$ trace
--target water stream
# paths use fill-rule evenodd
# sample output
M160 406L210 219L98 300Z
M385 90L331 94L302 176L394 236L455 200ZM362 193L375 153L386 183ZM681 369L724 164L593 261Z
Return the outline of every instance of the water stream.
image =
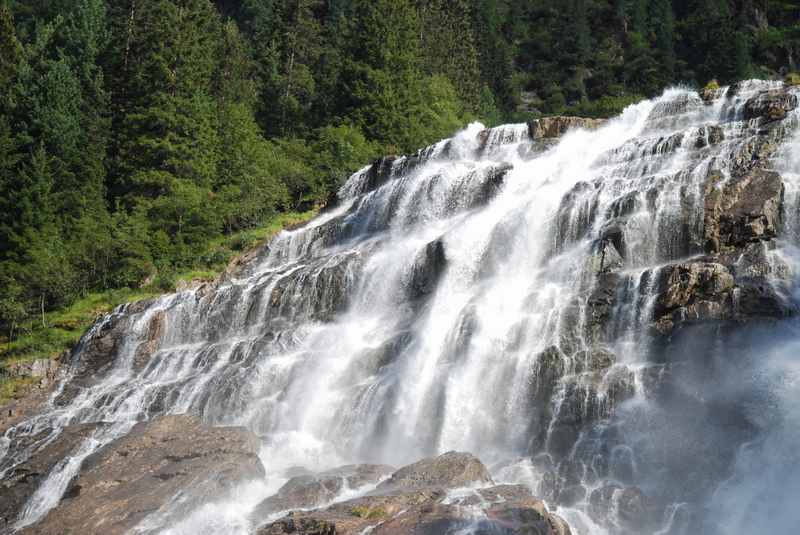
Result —
M355 173L340 191L339 205L303 228L281 234L256 260L212 289L197 288L162 297L141 311L117 310L116 315L130 315L130 331L105 377L63 403L55 392L51 409L7 432L0 447L0 476L71 423L111 421L54 470L23 511L16 527L34 523L55 506L86 455L129 431L134 423L160 414L192 412L213 425L243 425L258 435L267 477L179 517L164 510L140 526L140 533L251 533L250 511L284 482L283 470L299 464L313 470L360 462L400 465L449 450L471 451L488 465L497 481L527 483L581 534L647 532L665 534L763 532L764 517L776 533L797 522L800 410L796 327L787 319L781 326L718 339L705 331L660 347L651 330L659 274L670 265L704 255L703 218L706 180L712 170L729 181L739 153L761 135L757 122L743 119L745 101L780 84L752 81L708 105L691 89L668 89L661 97L631 106L597 130L572 130L556 142L531 141L526 123L485 130L477 123L416 155L387 160ZM791 295L800 231L800 129L790 116L773 166L784 179L786 226L777 247L765 252L782 275L774 284ZM653 499L652 518L637 529L625 517L626 489L635 487ZM613 278L613 302L607 321L599 321L592 299ZM680 395L653 395L660 373L674 377ZM37 435L51 431L28 449L15 446L21 437ZM162 325L154 342L150 334L155 321ZM741 418L742 426L722 424L729 418Z

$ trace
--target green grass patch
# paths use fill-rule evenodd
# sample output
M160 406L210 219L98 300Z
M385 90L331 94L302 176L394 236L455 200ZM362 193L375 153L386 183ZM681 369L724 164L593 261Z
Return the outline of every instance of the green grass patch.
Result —
M359 506L353 507L350 511L352 515L360 518L369 519L374 519L383 518L387 516L387 512L382 508L374 508Z
M271 239L283 229L306 222L317 215L317 210L300 213L295 212L280 214L261 227L234 233L210 242L204 254L198 255L196 264L175 272L159 274L151 284L142 288L133 289L125 288L89 293L65 308L47 313L24 326L22 332L11 341L0 337L0 375L4 365L16 362L23 362L46 358L53 358L74 346L86 330L101 316L108 313L120 304L152 298L175 290L177 283L197 280L208 281L215 279L227 266L233 257L245 253ZM16 391L18 379L0 376L10 397ZM19 383L18 387L25 387L24 383Z
M123 288L101 292L90 293L66 308L47 313L42 324L39 318L27 326L24 332L12 341L4 340L0 346L0 362L7 364L55 357L75 344L86 330L100 317L123 303L155 297L159 292L152 288L134 289Z
M32 384L34 384L37 380L36 378L28 377L8 377L0 376L0 405L3 405L22 396Z

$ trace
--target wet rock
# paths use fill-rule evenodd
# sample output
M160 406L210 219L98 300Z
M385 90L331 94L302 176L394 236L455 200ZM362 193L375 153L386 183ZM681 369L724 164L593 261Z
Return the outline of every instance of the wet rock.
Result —
M596 185L586 182L578 182L569 192L562 197L556 217L554 252L558 253L564 250L567 246L584 237L592 227L597 216L598 204Z
M706 104L710 104L715 100L723 95L724 90L718 87L709 86L700 90L699 94L701 98Z
M487 171L481 187L475 193L469 203L469 207L478 207L487 204L490 200L494 198L501 189L509 172L513 169L513 165L509 163L503 163L503 164L492 167Z
M688 263L671 265L661 270L657 281L658 296L655 303L655 316L659 317L678 308L712 301L717 302L734 287L734 279L726 267L718 263L702 262L692 262Z
M647 366L640 371L640 378L644 394L647 398L661 400L670 395L674 392L674 383L676 372L676 368L681 363L671 363L667 364L656 364Z
M407 489L437 487L452 488L469 485L475 483L491 483L492 479L488 471L479 459L468 453L451 451L434 458L424 459L413 464L402 468L396 472L387 480L378 485L378 491L386 491L390 489Z
M558 504L567 507L571 507L584 500L586 496L586 488L582 485L578 484L569 486L561 490L558 495Z
M695 148L701 149L702 148L718 144L724 140L724 131L721 126L712 125L710 126L706 126L699 128L695 138Z
M414 261L409 286L409 292L412 299L420 298L433 292L439 279L446 267L447 263L443 241L439 239L426 245L424 249L418 254Z
M555 346L549 346L538 355L533 366L533 375L541 389L545 389L549 392L554 388L559 379L563 377L568 368L565 356L559 348ZM550 396L548 392L547 396L542 396L542 401L549 400Z
M348 369L347 376L352 377L360 377L367 379L384 367L390 364L406 349L413 338L409 331L403 331L392 337L378 347L366 350L356 359Z
M741 175L746 173L755 166L769 167L768 162L775 154L784 141L792 132L785 121L777 121L760 127L759 135L750 137L735 145L734 150L730 155L730 163L735 175Z
M758 168L754 168L746 174L726 180L720 173L712 172L708 177L705 194L704 231L707 252L715 253L728 248L744 246L748 243L776 238L782 224L781 209L784 188L781 176L777 173Z
M269 312L272 318L280 317L286 320L311 319L322 321L330 321L336 314L345 310L349 302L350 294L353 284L361 269L361 257L356 253L349 252L322 258L280 279L269 295ZM259 318L248 318L248 322L255 322Z
M368 171L367 177L363 189L360 193L366 193L378 188L387 182L392 177L392 168L399 158L396 156L385 156L375 161L371 166Z
M65 428L59 436L39 449L27 460L9 469L4 475L0 484L0 533L5 532L5 528L9 528L16 520L28 500L51 471L60 461L78 448L98 428L98 424L77 424ZM52 430L46 428L38 436L28 437L30 442L46 439ZM20 450L25 448L28 444L13 442L12 447Z
M547 117L531 121L529 124L529 136L534 140L556 138L561 136L570 130L579 128L586 129L595 129L604 125L607 121L604 119L595 119L578 117L560 116L554 117Z
M737 281L737 287L734 294L733 307L733 314L735 319L742 321L760 318L773 318L777 319L792 316L797 312L789 299L767 280L759 278L760 279L745 279Z
M557 473L553 470L548 470L543 473L539 482L537 490L538 495L549 502L555 502L557 499L560 486L560 479Z
M613 366L616 361L616 355L605 347L596 347L579 351L573 357L574 373L593 372L605 370Z
M534 361L531 377L531 397L530 404L531 408L530 425L532 435L531 453L537 452L545 445L547 438L547 433L552 417L552 400L561 380L568 371L569 364L563 352L557 346L550 346L541 352Z
M744 110L744 116L746 120L760 119L766 122L781 120L787 116L788 112L794 110L798 104L797 96L784 88L763 92L751 98L745 103Z
M557 459L568 455L579 439L582 432L591 424L609 418L617 406L632 397L635 392L635 377L633 372L625 366L615 366L607 371L573 376L564 381L563 387L547 440L547 451Z
M589 499L590 510L596 518L604 519L609 524L620 524L629 530L637 532L646 526L649 520L649 514L648 499L638 487L623 487L611 484L600 487L592 492Z
M617 507L620 518L623 522L633 526L640 525L646 516L647 506L647 499L641 490L635 487L626 487L618 497Z
M589 269L594 273L607 273L617 271L623 268L624 264L624 260L614 242L616 235L609 235L598 240L593 244L589 258ZM621 231L618 238L621 242Z
M377 535L439 535L463 530L481 534L520 535L570 535L569 527L561 518L549 512L542 501L533 497L525 487L516 485L504 485L483 489L450 498L443 490L425 489L368 496L336 504L324 510L294 513L257 531L257 535L329 535L355 535L367 532ZM477 518L467 508L481 508L484 514Z
M161 417L152 421L139 423L126 435L89 456L84 462L79 474L70 484L63 500L39 522L20 532L29 535L52 535L68 533L101 533L111 535L126 533L151 513L157 511L180 493L187 508L213 497L246 479L263 477L264 472L257 455L258 440L243 428L208 427L190 415Z
M605 326L611 318L616 301L617 288L621 280L621 276L617 273L600 273L597 278L594 286L587 300L587 334L590 340L599 341L603 338L602 333Z
M137 370L143 370L156 350L165 330L166 314L163 310L154 314L148 324L144 340L137 348L134 357L134 368Z
M136 318L152 304L154 300L145 300L126 305L109 315L98 320L99 324L95 325L74 348L67 359L62 360L72 377L55 401L56 405L66 405L75 397L82 388L92 385L112 366L118 351L121 346Z
M654 332L660 335L668 335L684 325L708 322L745 321L788 317L796 313L782 289L776 286L762 271L770 272L772 268L766 269L758 261L758 254L752 249L750 255L746 250L735 256L737 261L730 268L716 262L699 261L667 266L660 270L656 288L657 295L653 310ZM729 257L723 255L715 258L731 262ZM738 271L737 276L731 274L732 269Z
M343 532L341 529L337 530L336 524L313 518L308 518L298 515L298 518L291 516L274 523L259 530L257 535L287 535L291 534L302 535L336 535Z
M637 204L638 192L632 192L616 199L610 204L608 217L609 219L616 218L623 218L635 212L637 208Z
M345 488L354 489L377 483L391 474L395 468L383 465L368 465L350 465L316 474L299 475L292 478L280 488L277 494L266 499L257 506L253 514L253 518L263 518L276 512L297 509L311 508L331 501Z

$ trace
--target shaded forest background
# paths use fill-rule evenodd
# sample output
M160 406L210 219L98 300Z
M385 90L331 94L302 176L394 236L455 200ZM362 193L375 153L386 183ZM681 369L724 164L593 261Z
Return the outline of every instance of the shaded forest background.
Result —
M715 78L721 83L752 77L797 79L800 56L800 1L778 0L115 0L0 0L0 324L9 339L29 328L47 311L64 307L92 291L162 283L181 268L216 262L208 254L208 243L269 222L279 214L324 204L349 173L381 154L411 151L449 135L474 118L491 125L543 114L609 115L672 84L702 85Z

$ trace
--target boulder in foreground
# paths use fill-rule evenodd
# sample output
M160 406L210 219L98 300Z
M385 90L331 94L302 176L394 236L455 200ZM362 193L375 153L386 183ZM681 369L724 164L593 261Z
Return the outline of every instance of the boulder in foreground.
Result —
M85 460L79 474L70 484L62 501L40 521L21 532L25 534L54 535L68 533L115 535L127 532L182 492L188 507L200 500L213 496L246 479L263 477L264 470L256 454L258 444L256 438L243 428L210 427L203 425L196 417L181 415L162 417L138 424L125 436L100 449Z

